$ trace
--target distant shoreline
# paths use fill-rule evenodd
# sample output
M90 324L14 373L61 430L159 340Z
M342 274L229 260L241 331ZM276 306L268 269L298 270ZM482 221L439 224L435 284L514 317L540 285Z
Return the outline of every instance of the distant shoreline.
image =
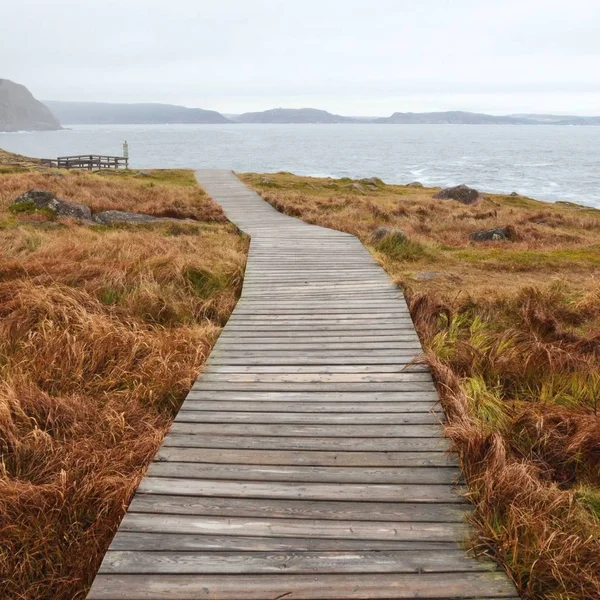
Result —
M179 124L366 124L370 125L395 124L428 125L454 124L481 125L536 125L545 124L568 125L600 125L600 116L585 117L573 115L531 114L493 115L464 111L418 112L396 112L388 117L367 117L345 116L314 108L287 109L279 108L256 112L224 115L218 111L164 104L123 104L79 102L46 101L46 104L62 125L122 125Z
M364 122L346 123L308 123L300 122L278 123L244 123L240 122L220 123L205 123L201 122L195 123L161 122L143 123L137 122L123 123L101 122L99 123L65 123L61 129L43 130L0 131L0 135L14 135L34 133L55 133L73 130L72 127L125 126L167 126L180 125L185 126L208 125L232 127L230 126L245 126L272 125L276 126L289 125L347 126L380 125L390 125L416 127L423 126L455 126L479 127L495 126L522 127L559 127L563 128L570 127L599 127L600 123L580 123L576 124L560 123L524 123L520 124L498 123L387 123L368 123Z

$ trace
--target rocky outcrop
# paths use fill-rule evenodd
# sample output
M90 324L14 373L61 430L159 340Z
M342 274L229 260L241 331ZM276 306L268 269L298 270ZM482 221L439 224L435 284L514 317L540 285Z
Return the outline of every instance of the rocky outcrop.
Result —
M417 181L415 181L406 185L406 187L418 188L422 188L424 187L422 183Z
M116 210L110 210L92 214L89 207L77 204L60 199L52 192L43 190L30 190L14 200L9 209L15 214L24 213L46 212L50 217L64 217L76 219L86 224L99 224L106 225L114 223L123 223L140 224L156 222L178 222L182 220L164 217L155 217L150 215Z
M512 241L516 239L517 235L516 230L511 226L505 226L507 227L496 228L474 232L470 234L469 238L473 241L481 242L488 241Z
M47 211L58 217L67 217L85 221L92 221L92 214L90 209L86 206L76 204L57 198L55 194L49 191L33 189L28 191L12 202L11 209L12 213L25 213L39 211Z
M26 87L6 79L0 79L0 132L61 130L60 123L46 106L34 98Z
M480 193L475 189L469 187L463 184L457 186L443 189L434 195L433 198L438 199L452 199L467 205L474 204L480 197Z

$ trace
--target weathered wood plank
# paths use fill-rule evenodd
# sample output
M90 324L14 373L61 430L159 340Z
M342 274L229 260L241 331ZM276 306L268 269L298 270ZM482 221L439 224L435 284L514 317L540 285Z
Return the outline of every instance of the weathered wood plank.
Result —
M417 541L461 541L467 532L466 523L445 523L362 521L287 519L254 519L246 517L219 517L138 513L127 512L120 525L121 531L190 534L199 533L210 535L238 535L286 537L306 537L318 533L319 538L392 540Z
M185 413L193 411L203 412L213 412L227 418L230 413L235 412L246 414L253 412L269 412L279 419L286 419L285 413L295 413L299 415L308 413L320 418L327 418L328 412L350 419L354 422L372 417L383 412L393 418L402 417L412 413L425 414L435 413L435 418L441 417L439 404L435 405L430 402L409 401L401 402L344 402L294 401L296 402L266 400L262 401L212 400L197 400L189 396L184 403L178 417ZM274 416L273 422L277 422Z
M270 498L320 500L334 500L376 502L419 502L442 503L463 502L462 498L457 493L460 488L445 484L364 484L265 482L203 480L146 476L142 481L138 489L138 493L165 494L200 496Z
M287 366L261 366L211 365L210 370L210 374L223 373L263 373L267 374L276 373L318 374L355 373L410 373L428 371L427 366L422 364L408 365L328 365L304 366L300 365L291 367Z
M395 540L358 540L311 537L295 538L248 536L244 535L234 536L191 534L169 534L119 531L115 537L111 546L111 550L131 550L187 552L200 551L236 551L240 552L255 551L370 551L378 552L384 550L429 550L433 551L446 550L456 550L456 542L407 541Z
M233 383L222 381L205 381L201 379L193 387L193 391L215 391L219 392L230 391L266 391L281 392L286 391L307 392L311 391L321 393L345 391L352 392L380 392L389 391L399 393L404 392L435 391L434 383L430 382L409 382L335 383L328 382L310 383L292 383L288 382L276 383L263 382Z
M348 390L344 392L332 391L323 394L318 391L283 391L273 392L257 390L233 391L204 391L191 389L187 399L206 400L244 400L256 401L261 400L267 401L312 402L324 401L329 402L358 402L362 403L373 402L393 402L397 403L418 401L436 403L439 399L435 391L424 392L420 391L384 391L368 392Z
M350 438L361 436L368 438L386 438L391 439L422 438L431 438L440 439L441 433L439 425L340 425L276 424L256 424L249 428L245 424L217 423L200 423L180 422L176 420L171 427L170 432L174 434L201 434L210 435L253 436L293 437Z
M440 422L440 417L428 412L392 413L378 413L372 414L364 413L327 413L321 414L317 412L230 412L220 411L208 412L201 410L194 410L188 406L194 402L190 401L183 405L177 416L177 423L223 423L290 424L329 424L333 425L354 424L359 420L363 425L380 424L392 425L405 424L435 424Z
M295 374L285 373L214 373L208 372L201 379L205 382L220 381L228 383L337 383L369 383L392 382L431 382L432 378L428 372L376 373L337 373L333 374L323 373L299 373Z
M148 513L163 514L248 517L268 519L276 518L378 521L420 522L464 522L469 506L465 504L437 504L392 502L381 503L371 502L367 505L363 502L312 501L279 499L227 498L149 494L137 494L129 507L130 513Z
M407 467L458 466L458 460L455 454L439 451L400 452L388 451L357 451L347 452L303 450L267 450L245 449L237 447L231 449L199 447L173 447L165 445L159 449L155 461L232 463L254 465L283 465L379 467L392 466Z
M347 437L290 437L256 436L215 435L203 434L182 434L174 432L170 432L163 441L163 447L222 448L229 448L275 450L325 450L341 452L368 451L420 452L425 451L446 451L451 448L447 439L431 437L425 438L369 438Z
M147 476L156 477L246 481L313 482L419 484L453 484L460 478L460 469L449 467L353 467L268 465L252 466L245 464L226 464L210 463L192 464L185 462L174 462L153 462L147 472Z
M99 575L88 597L92 600L187 600L191 598L204 598L208 600L263 600L277 597L284 590L288 597L297 600L328 600L409 599L424 598L437 600L441 598L514 598L514 589L504 574L489 572L472 572L474 573L374 574L247 575L208 576L204 575L190 575L184 576L160 574L156 575Z
M475 561L459 550L446 552L410 551L357 552L347 553L304 552L298 553L283 552L219 553L194 553L110 551L107 555L100 572L126 574L142 573L197 574L216 574L313 573L441 573L480 571L494 571L493 563Z

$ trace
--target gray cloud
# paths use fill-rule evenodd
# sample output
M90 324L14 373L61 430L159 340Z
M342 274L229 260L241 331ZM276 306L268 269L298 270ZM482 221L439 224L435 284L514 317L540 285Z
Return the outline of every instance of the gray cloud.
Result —
M600 43L597 32L600 27L600 4L595 0L505 0L490 3L473 0L304 0L300 3L271 0L222 0L219 4L195 0L105 0L101 3L66 0L3 0L0 9L0 75L27 85L38 98L129 102L152 101L178 103L230 112L265 109L274 106L315 106L346 114L387 114L397 110L465 109L495 112L546 111L600 114Z

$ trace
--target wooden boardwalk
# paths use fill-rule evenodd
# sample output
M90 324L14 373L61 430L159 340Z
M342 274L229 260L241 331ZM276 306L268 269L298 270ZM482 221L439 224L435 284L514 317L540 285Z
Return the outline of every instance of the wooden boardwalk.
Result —
M428 369L408 364L422 351L403 297L357 239L347 234L313 226L280 214L242 184L230 171L198 171L198 180L241 229L253 236L242 297L213 351L203 375L196 382L142 482L98 573L88 599L168 599L273 600L517 598L513 584L491 564L466 557L460 545L467 532L463 517L467 508L454 487L461 474L443 436L435 406L438 398Z

